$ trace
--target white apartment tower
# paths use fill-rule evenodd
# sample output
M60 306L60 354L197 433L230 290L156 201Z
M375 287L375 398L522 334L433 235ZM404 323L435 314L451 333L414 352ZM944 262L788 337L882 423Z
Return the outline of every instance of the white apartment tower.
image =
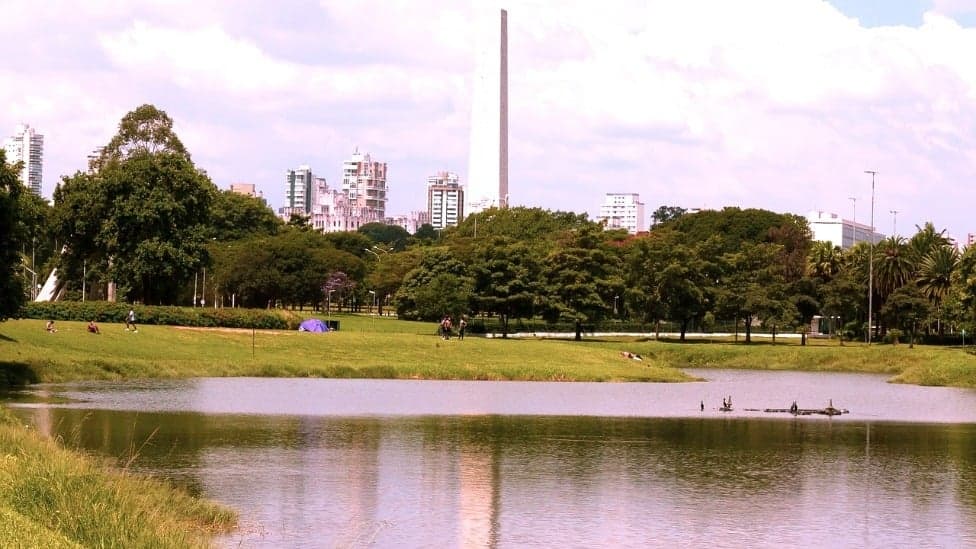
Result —
M507 41L507 10L500 10L500 15L493 10L476 17L487 24L478 23L479 32L475 35L476 51L476 71L473 84L472 117L467 185L467 213L475 213L491 207L507 207L509 202L508 173L508 92Z
M429 177L427 182L428 208L430 223L435 229L443 229L450 226L456 226L464 216L464 189L460 186L458 175L452 172L440 172Z
M44 137L27 124L19 124L14 135L4 141L4 148L6 152L6 160L8 164L23 162L22 169L20 176L22 183L26 186L35 194L40 196L42 187L43 145Z
M385 210L387 199L387 188L386 184L387 170L386 163L374 162L368 153L361 153L357 150L343 164L342 190L351 204L357 207L371 209L381 221L385 218Z
M297 170L286 170L286 205L280 212L285 219L294 214L306 216L310 215L314 198L314 177L310 168L308 165L301 165Z
M624 228L631 234L645 231L644 210L644 205L640 200L639 193L607 193L600 209L600 214L597 220L605 222L606 228Z

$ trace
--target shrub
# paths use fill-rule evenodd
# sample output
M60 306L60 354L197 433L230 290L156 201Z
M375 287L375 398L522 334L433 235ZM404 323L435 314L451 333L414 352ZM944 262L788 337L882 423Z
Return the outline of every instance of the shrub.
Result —
M287 311L237 308L223 308L217 309L188 307L132 305L99 301L85 302L32 302L25 305L20 312L21 318L46 319L69 321L91 321L110 323L123 323L130 307L135 310L136 324L155 325L172 325L202 327L251 328L260 329L296 329L300 320L298 316Z

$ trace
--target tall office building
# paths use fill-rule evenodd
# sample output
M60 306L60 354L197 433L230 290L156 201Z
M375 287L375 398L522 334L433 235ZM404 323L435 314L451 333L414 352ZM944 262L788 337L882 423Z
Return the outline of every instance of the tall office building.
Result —
M475 213L491 207L507 207L509 200L508 175L508 78L507 55L507 10L500 10L500 18L496 20L493 9L491 15L479 19L490 21L475 38L477 46L476 72L474 80L467 193L467 213Z
M443 229L449 226L456 226L464 216L464 189L460 186L458 175L452 172L440 172L429 177L427 182L428 210L431 225L436 229Z
M343 165L342 191L353 206L371 209L381 221L385 218L385 210L387 199L387 188L386 184L387 170L386 163L374 162L368 153L360 153L357 149Z
M875 245L885 238L884 234L875 231L868 225L841 218L838 214L818 210L810 212L806 216L812 235L812 240L822 242L829 242L844 249L852 248L857 242L869 242L872 238Z
M15 134L4 141L4 148L6 152L6 161L10 164L18 162L23 162L22 170L20 176L22 182L35 194L40 197L42 186L43 148L44 137L27 124L20 124L17 128Z
M639 193L607 193L604 202L601 206L597 221L604 221L607 228L625 228L631 234L645 231L644 210L644 205L640 200Z

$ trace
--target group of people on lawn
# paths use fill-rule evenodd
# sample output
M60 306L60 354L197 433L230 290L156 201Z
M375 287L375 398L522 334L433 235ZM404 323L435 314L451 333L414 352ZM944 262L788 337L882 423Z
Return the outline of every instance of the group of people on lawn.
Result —
M453 327L453 322L450 315L445 315L442 319L439 326L440 334L443 339L448 340L451 338ZM461 317L458 322L458 339L462 340L464 339L467 323L464 317Z
M125 318L125 331L129 331L138 332L135 322L136 319L135 314L133 309L130 309ZM100 329L93 319L87 324L87 332L95 334L100 334ZM55 320L49 320L46 324L45 328L48 333L55 333L58 331L55 325Z

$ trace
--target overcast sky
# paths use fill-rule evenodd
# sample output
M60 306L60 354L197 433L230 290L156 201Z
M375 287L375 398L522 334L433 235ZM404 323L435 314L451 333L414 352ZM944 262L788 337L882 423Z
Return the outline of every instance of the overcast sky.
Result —
M537 1L508 1L510 88L510 197L512 204L597 214L605 192L638 192L650 213L659 205L717 208L730 205L804 214L817 208L868 223L871 193L869 170L877 170L875 225L883 233L913 234L915 225L930 220L959 239L976 228L976 61L976 0L795 0ZM341 163L356 147L389 164L389 215L425 208L425 177L439 170L456 171L466 180L476 10L465 2L425 0L328 1L176 0L132 2L124 0L2 0L0 31L6 45L0 64L0 135L10 135L19 121L29 123L45 135L44 194L48 198L61 176L85 168L87 153L111 139L123 114L147 102L167 111L194 160L223 189L233 182L254 182L275 209L284 203L284 170L306 164L332 184L340 183Z

